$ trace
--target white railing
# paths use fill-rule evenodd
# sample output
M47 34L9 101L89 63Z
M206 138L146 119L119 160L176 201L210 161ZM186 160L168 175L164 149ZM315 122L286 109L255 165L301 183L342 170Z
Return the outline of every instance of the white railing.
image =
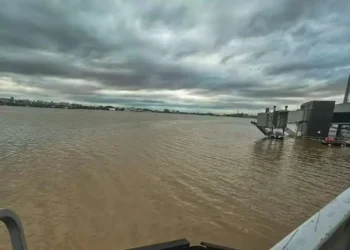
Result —
M341 250L350 250L350 187L305 222L273 247L271 250L324 250L328 249Z

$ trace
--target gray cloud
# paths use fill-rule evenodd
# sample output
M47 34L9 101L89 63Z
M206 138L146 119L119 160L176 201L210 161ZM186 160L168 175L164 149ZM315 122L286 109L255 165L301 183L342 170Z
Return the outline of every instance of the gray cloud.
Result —
M342 54L337 57L333 58L329 58L328 60L321 60L321 58L318 60L307 60L300 59L297 61L282 62L282 63L278 65L274 65L266 68L266 74L271 75L275 75L284 74L305 72L314 71L313 74L318 73L315 71L321 71L325 70L332 69L332 67L349 67L349 59L348 54L346 49L343 53L345 52L347 54Z
M350 3L345 0L306 1L300 0L275 0L259 1L227 0L215 1L197 0L189 1L181 0L174 2L129 0L108 0L102 5L93 0L57 1L31 0L14 0L1 2L0 15L0 90L3 94L33 97L37 96L81 102L156 107L172 107L188 109L227 110L256 110L268 105L297 104L303 100L327 98L342 95L350 68L350 36L348 32Z

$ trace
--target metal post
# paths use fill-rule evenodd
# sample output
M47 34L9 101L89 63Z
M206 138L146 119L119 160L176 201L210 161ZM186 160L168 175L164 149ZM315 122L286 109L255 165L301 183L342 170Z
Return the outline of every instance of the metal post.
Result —
M349 99L350 83L350 74L349 76L346 89L345 92L343 101L344 105L346 102L347 104ZM339 124L337 128L336 134L336 138L341 136L342 125Z
M22 226L20 220L16 214L12 211L8 209L0 209L0 221L3 221L7 228L10 235L13 250L27 250L27 248L24 234Z
M283 130L283 138L285 135L285 128L287 127L284 127ZM288 109L288 105L285 106L285 111L289 110ZM288 121L288 112L287 114L287 119ZM288 122L285 123L287 124ZM286 126L287 126L287 125L286 125Z
M272 122L272 134L274 131L275 117L276 106L273 106Z
M350 89L350 74L348 80L348 81L344 97L343 102L343 103L347 103L348 102L348 98Z
M342 125L340 124L338 124L336 134L336 138L341 137L341 135Z

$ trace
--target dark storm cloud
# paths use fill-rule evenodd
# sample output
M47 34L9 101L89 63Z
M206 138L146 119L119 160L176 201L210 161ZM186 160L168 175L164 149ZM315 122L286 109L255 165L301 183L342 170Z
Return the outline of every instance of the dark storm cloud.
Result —
M74 101L97 103L110 103L128 105L178 107L201 109L259 109L267 105L285 102L293 103L302 99L325 98L342 94L350 68L348 56L350 52L349 18L350 2L346 0L305 1L301 0L273 0L259 1L227 0L213 1L199 0L187 1L183 0L175 1L108 0L101 4L93 0L55 1L33 0L2 1L0 11L0 91L20 95L38 90L36 94L64 98ZM121 90L132 91L127 97L122 94ZM241 101L248 98L249 102Z
M269 75L276 75L288 73L295 73L312 71L330 69L333 67L341 67L345 66L345 67L349 66L349 62L350 62L348 55L344 55L336 58L330 58L327 60L316 60L318 61L303 60L286 62L276 65L268 67L267 67L265 72Z

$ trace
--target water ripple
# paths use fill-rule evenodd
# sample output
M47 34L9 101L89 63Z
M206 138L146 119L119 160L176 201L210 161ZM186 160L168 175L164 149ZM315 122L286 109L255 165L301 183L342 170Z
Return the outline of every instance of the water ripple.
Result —
M349 151L345 148L328 148L314 142L298 140L272 141L262 140L259 132L249 125L249 120L240 119L120 112L82 111L0 107L1 126L0 135L0 206L15 209L23 220L30 249L79 249L114 248L121 249L149 243L185 237L194 241L210 241L243 249L265 249L271 246L348 186L350 182ZM0 234L0 249L6 249L6 234Z

